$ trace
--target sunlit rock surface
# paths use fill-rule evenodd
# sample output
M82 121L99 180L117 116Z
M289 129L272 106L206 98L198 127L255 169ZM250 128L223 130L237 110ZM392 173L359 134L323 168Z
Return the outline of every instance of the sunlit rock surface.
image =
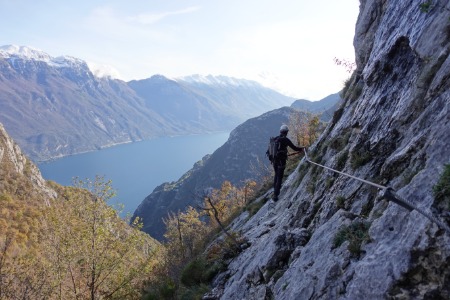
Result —
M267 204L253 216L249 217L246 211L231 227L249 241L250 246L229 262L228 269L217 276L212 291L204 299L446 299L450 298L450 234L414 210L410 212L394 203L381 199L377 188L312 165L303 160L294 172L284 183L274 217L267 215ZM354 42L357 68L344 95L344 102L319 140L310 150L311 157L319 163L396 190L399 195L421 209L431 212L448 226L448 212L435 208L433 190L450 158L450 5L449 1L430 1L430 7L426 6L427 1L361 1ZM354 227L353 235L366 234L367 238L358 244L346 239L341 243L335 243L345 225Z

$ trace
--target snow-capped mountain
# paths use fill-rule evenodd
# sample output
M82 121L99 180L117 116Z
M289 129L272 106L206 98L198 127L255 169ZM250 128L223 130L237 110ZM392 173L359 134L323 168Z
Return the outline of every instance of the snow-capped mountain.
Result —
M291 104L295 100L263 87L254 82L220 76L206 76L203 82L191 79L181 80L171 80L161 75L142 80L126 82L109 77L99 77L100 73L94 73L84 60L68 56L53 57L45 52L30 47L9 45L0 47L0 121L29 157L37 160L41 160L93 150L115 144L168 135L195 134L217 131L230 130L245 120L270 110Z
M193 74L195 75L186 76L175 78L176 81L185 82L192 84L204 84L208 85L227 86L237 86L258 87L258 88L262 87L260 83L254 81L243 79L239 79L231 77L224 76L218 75L220 76L207 75Z
M274 90L266 87L255 81L224 76L211 76L193 75L176 79L178 83L193 91L197 94L208 98L213 103L223 111L239 115L242 121L255 117L273 109L285 106L289 106L293 103L295 99L281 94Z
M29 47L25 46L9 45L4 46L0 46L0 56L12 63L13 68L17 59L20 59L29 61L44 62L52 67L58 68L67 67L72 67L72 68L76 66L87 67L87 64L83 60L69 56L63 56L53 57L43 51Z

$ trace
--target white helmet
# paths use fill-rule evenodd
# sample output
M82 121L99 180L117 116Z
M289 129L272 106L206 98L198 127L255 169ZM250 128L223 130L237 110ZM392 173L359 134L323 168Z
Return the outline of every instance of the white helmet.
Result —
M282 125L280 128L280 132L288 132L289 130L287 125Z

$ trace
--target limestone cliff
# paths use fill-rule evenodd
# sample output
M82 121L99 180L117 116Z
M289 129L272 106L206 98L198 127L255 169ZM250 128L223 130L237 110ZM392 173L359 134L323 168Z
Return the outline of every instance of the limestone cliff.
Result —
M376 188L343 175L314 166L304 160L285 182L272 219L267 213L267 204L253 217L244 212L232 225L232 229L240 232L249 243L247 248L229 262L227 270L216 277L213 291L204 299L450 299L450 234L415 210L411 211L381 198ZM330 167L396 190L399 195L421 209L431 212L448 226L448 210L437 208L433 190L450 158L450 1L395 1L361 0L354 41L357 68L343 93L344 102L337 111L324 133L310 150L312 160Z
M48 204L49 199L53 199L56 198L56 192L47 186L47 184L36 165L28 158L23 154L19 146L13 141L5 130L2 124L0 122L0 194L8 192L17 195L25 195L23 190L20 190L26 188L32 190L35 194L39 194L41 197L37 197ZM25 182L28 183L22 186L21 187L20 182ZM36 199L29 199L30 204ZM28 194L31 191L27 191Z

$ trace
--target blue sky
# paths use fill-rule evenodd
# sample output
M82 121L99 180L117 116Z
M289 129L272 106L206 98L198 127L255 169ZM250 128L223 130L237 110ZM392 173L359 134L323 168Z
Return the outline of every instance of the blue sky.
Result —
M359 7L359 0L222 0L159 0L83 0L73 1L51 0L0 0L0 45L30 46L46 52L53 56L68 55L83 59L96 68L112 73L124 80L147 78L155 74L173 77L195 74L208 75L222 75L255 80L298 98L317 100L340 90L349 74L342 66L336 66L333 57L354 61L353 35Z

